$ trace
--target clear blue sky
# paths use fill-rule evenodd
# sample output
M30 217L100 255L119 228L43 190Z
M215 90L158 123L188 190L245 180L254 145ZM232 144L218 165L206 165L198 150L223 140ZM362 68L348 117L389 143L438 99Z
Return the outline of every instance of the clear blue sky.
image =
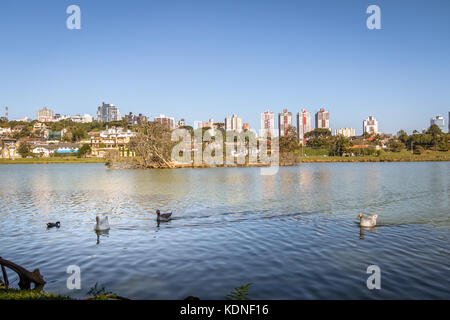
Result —
M332 129L350 126L361 132L362 120L369 115L377 117L382 132L393 133L402 128L410 131L427 127L432 116L443 114L447 124L450 107L450 1L356 0L305 1L221 0L110 1L102 0L48 0L42 1L0 0L0 106L10 106L10 119L35 116L36 109L46 106L61 114L94 113L103 100L117 105L123 114L133 111L153 117L161 113L179 118L183 117L192 125L194 120L206 120L210 117L222 121L225 116L236 113L254 128L259 128L259 116L266 108L279 113L284 107L295 113L304 107L313 113L322 106L330 110ZM366 8L371 4L380 5L382 15L382 30L367 30L366 25ZM72 4L80 5L82 13L82 30L66 29L66 8Z

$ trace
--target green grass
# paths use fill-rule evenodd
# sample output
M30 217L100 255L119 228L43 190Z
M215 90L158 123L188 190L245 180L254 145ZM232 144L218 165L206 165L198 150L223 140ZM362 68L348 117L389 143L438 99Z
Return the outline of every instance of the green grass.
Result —
M379 156L375 155L371 155L348 157L331 156L317 155L309 155L305 157L302 157L301 154L295 154L295 162L341 162L398 162L421 161L450 161L450 153L448 150L447 152L433 151L429 150L420 155L415 155L411 152L405 150L400 152L387 152L383 151Z
M71 300L71 298L67 296L58 295L52 294L54 293L49 293L42 291L27 290L9 289L0 288L0 300Z
M102 158L89 158L67 157L50 157L48 158L22 158L14 160L4 159L0 159L0 164L41 164L62 163L105 163L105 160Z

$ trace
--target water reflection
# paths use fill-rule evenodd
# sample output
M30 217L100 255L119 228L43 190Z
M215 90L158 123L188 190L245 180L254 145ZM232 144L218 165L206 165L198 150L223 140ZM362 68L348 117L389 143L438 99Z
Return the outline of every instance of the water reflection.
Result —
M450 163L343 164L303 164L298 167L281 167L277 175L261 177L259 168L230 168L163 170L108 170L102 165L65 165L0 167L0 232L2 243L2 255L26 266L39 267L48 281L47 290L77 297L76 293L68 292L60 271L75 263L85 270L83 281L91 286L97 282L124 296L145 299L180 299L193 294L202 298L220 299L234 287L251 282L255 283L252 293L254 299L373 298L373 294L362 284L359 271L380 259L393 270L405 271L388 275L392 287L381 290L379 298L448 298L448 263L450 236L449 189ZM362 229L354 222L358 212L378 213L384 228ZM96 232L96 246L92 234L95 216L106 214L111 218L112 232ZM157 222L154 213L158 208L163 212L174 212L174 220L163 224ZM43 228L48 221L61 221L61 228L56 232L48 232ZM422 281L411 288L410 283L418 278ZM122 280L123 270L130 270ZM50 250L53 258L47 258Z
M94 232L95 232L97 236L97 240L96 244L99 245L100 243L100 238L103 237L109 237L109 231L111 230L94 230Z
M364 240L365 238L365 232L371 232L375 234L376 234L377 230L377 228L375 227L360 227L360 240Z

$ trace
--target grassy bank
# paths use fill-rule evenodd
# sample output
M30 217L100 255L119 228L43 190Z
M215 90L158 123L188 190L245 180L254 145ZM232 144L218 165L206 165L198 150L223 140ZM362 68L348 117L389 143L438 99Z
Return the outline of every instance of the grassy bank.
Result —
M48 158L24 158L12 160L6 159L0 159L0 164L46 164L67 163L105 163L105 160L102 158L88 158L66 157L50 157Z
M293 162L297 163L306 162L411 162L434 161L450 161L450 152L431 151L427 151L419 155L413 154L407 151L400 152L382 152L379 156L375 155L371 155L348 157L317 155L311 155L303 156L300 154L294 154L289 157L287 157L286 162Z
M39 291L28 290L8 289L0 288L0 300L71 300L71 298L66 296L56 295L52 293L48 293L43 291L37 292Z
M419 155L413 154L409 151L395 152L382 152L379 156L375 155L356 156L350 157L328 156L325 150L308 150L303 155L299 152L292 153L281 155L280 160L280 165L292 165L298 163L327 162L411 162L434 161L450 161L450 151L444 152L429 150ZM8 160L4 159L0 159L0 164L46 164L69 163L105 163L105 158L88 158L66 157L52 157L50 158L39 158ZM206 168L211 166L205 164L191 165L180 164L175 166L177 168ZM123 162L119 161L114 167L119 168L128 166L130 158ZM252 167L264 166L260 164L249 164L245 165L233 165L240 167ZM222 167L225 165L216 165L216 167Z

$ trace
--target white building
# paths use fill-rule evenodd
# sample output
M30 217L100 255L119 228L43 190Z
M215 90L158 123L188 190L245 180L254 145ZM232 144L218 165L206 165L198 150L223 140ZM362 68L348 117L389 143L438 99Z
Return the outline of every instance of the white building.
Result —
M120 111L117 107L111 104L108 104L104 102L101 104L103 105L98 107L97 113L97 117L98 121L103 122L119 121L121 120L121 116Z
M275 132L275 116L273 112L269 112L269 110L264 111L266 112L261 113L261 130L260 134L263 136L269 136L269 135L273 136Z
M72 116L71 115L70 120L77 123L91 123L93 121L93 117L91 115L87 114L83 115L84 116L78 115ZM61 117L61 119L63 118L65 117Z
M305 109L302 109L302 111L297 113L297 131L298 137L301 143L305 143L305 140L304 135L308 132L312 131L311 122L311 113L306 111Z
M234 114L230 117L225 118L225 130L228 131L234 131L241 132L242 130L242 119L237 116L237 115Z
M335 136L340 135L341 135L348 138L353 137L356 135L355 130L354 128L349 128L345 127L347 128L343 128L336 130L335 131Z
M113 127L114 128L109 128L105 130L100 132L100 137L105 138L131 138L136 136L136 132L132 132L129 130L125 131L124 132L122 127L117 127L119 128Z
M42 156L43 157L50 157L50 155L54 154L58 147L57 145L37 145L33 147L32 148L31 150L33 154Z
M441 116L439 115L434 118L431 118L430 121L430 126L432 125L436 125L440 128L442 132L445 132L445 119Z
M321 108L315 115L315 128L320 129L330 129L330 115L328 111L324 111L326 110L323 108Z
M278 114L279 135L280 136L287 136L288 129L291 125L292 127L292 113L287 111L287 109L284 109L283 112Z
M44 108L37 111L37 120L40 122L51 122L54 120L53 117L53 111L46 108L47 107L42 107Z
M367 133L371 135L375 135L379 133L378 126L378 122L373 116L369 116L366 120L363 121L363 133Z

